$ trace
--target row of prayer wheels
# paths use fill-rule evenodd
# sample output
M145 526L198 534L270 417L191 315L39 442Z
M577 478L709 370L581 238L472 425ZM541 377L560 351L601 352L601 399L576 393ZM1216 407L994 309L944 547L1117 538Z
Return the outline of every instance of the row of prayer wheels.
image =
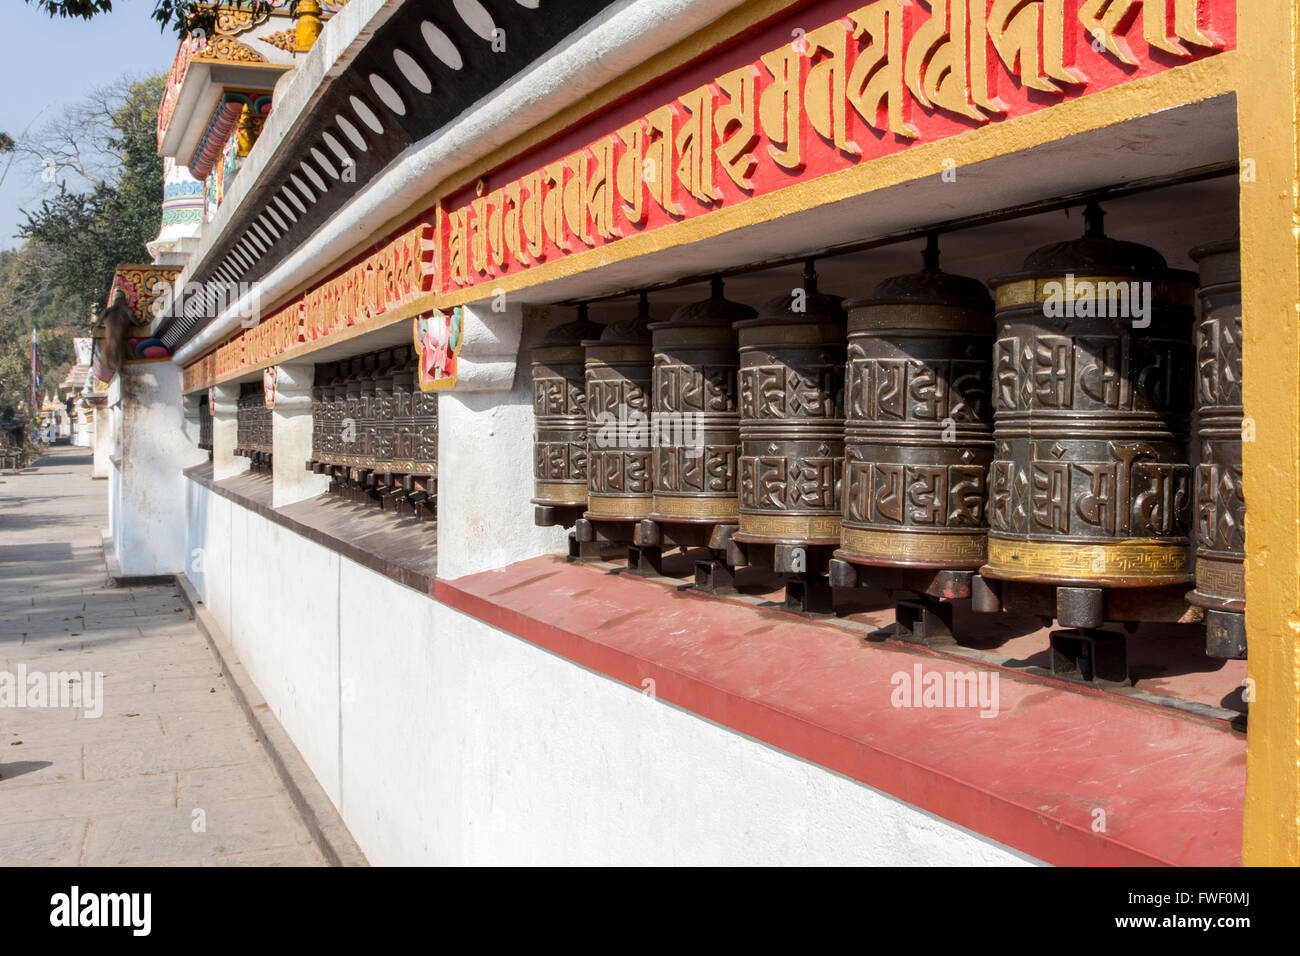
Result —
M266 407L261 382L241 384L236 407L236 440L235 455L250 458L252 471L269 471L272 458L272 429L271 410Z
M985 283L939 270L937 242L932 236L920 272L884 280L870 297L846 301L818 290L810 262L800 287L755 311L725 298L715 278L711 296L659 322L649 322L644 297L638 318L600 328L581 314L534 347L535 473L539 517L579 513L613 540L641 540L657 526L703 525L743 564L769 562L777 572L793 570L779 558L795 549L804 571L832 566L831 583L858 582L843 571L972 574L975 611L1007 610L1002 592L1031 587L1056 589L1061 624L1085 629L1131 618L1113 610L1108 595L1140 589L1175 590L1204 611L1210 655L1244 657L1239 265L1235 240L1196 250L1203 315L1196 321L1197 275L1169 268L1157 250L1105 236L1099 207L1087 206L1085 235L1032 252L1021 271ZM680 544L688 538L671 529L665 540Z
M210 459L213 448L213 420L206 396L205 395L199 406L199 432L198 447L203 450L208 451Z
M398 346L339 362L316 365L312 394L313 412L312 456L306 469L332 477L332 491L360 501L412 506L414 514L421 517L436 498L438 426L436 394L419 389L414 349Z

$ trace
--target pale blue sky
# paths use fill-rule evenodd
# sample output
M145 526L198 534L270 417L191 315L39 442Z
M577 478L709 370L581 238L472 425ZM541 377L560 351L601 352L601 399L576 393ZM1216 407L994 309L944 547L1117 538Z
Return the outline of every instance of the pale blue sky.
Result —
M170 28L163 34L151 16L155 0L114 0L114 10L89 21L51 18L24 0L0 0L0 88L9 92L0 101L0 130L16 138L39 113L37 125L79 99L86 88L102 85L127 72L141 78L169 70L178 42ZM13 248L20 244L13 236L22 218L19 207L38 207L44 183L15 165L0 184L0 248ZM0 173L10 157L0 155Z

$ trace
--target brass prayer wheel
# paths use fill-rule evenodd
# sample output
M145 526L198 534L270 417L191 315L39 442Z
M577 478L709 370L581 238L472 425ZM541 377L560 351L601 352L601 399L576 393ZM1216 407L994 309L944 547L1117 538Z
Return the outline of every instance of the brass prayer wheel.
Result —
M314 463L325 459L325 438L327 427L326 423L328 414L327 407L335 367L331 364L319 364L314 367L312 394L312 443L311 458Z
M586 515L587 519L640 519L647 516L653 508L652 455L650 424L650 393L653 356L648 321L646 297L642 295L638 314L634 319L610 323L596 339L583 341L586 352L586 381L588 502Z
M1084 237L1043 247L1028 256L1022 272L994 279L997 331L993 360L995 454L990 470L988 563L980 572L987 577L1099 588L1190 584L1189 537L1191 474L1186 459L1193 376L1192 331L1195 275L1170 269L1156 249L1105 237L1100 208L1089 204Z
M199 408L199 432L198 447L212 453L212 416L208 404L207 393L202 393Z
M381 351L375 379L375 395L372 401L371 414L375 424L372 446L372 455L377 471L386 475L392 471L394 425L393 420L393 386L396 369L402 357L402 350Z
M254 426L253 390L256 386L252 383L241 383L239 397L237 401L236 424L236 454L242 456L250 456L252 451Z
M735 539L743 543L780 543L806 545L837 545L841 528L841 488L844 453L843 397L846 353L846 322L841 297L819 293L811 263L804 273L802 286L766 304L757 317L734 323L739 335L740 475L739 527Z
M401 354L399 363L394 370L392 387L393 417L392 452L389 467L392 472L405 474L414 473L416 452L416 434L413 407L413 392L416 370L413 350L408 349Z
M438 469L438 391L420 389L418 375L413 378L410 404L412 433L411 449L413 453L411 475L436 476Z
M355 465L359 457L360 431L357 423L361 417L362 391L362 381L364 374L364 359L359 357L351 360L343 386L341 405L341 416L339 432L339 462L348 465Z
M576 321L557 327L533 346L532 367L535 423L534 459L535 496L531 501L537 505L557 507L578 507L587 505L588 490L586 433L587 426L584 340L595 338L601 330L588 320L586 305L581 305Z
M322 436L322 452L320 456L323 461L332 464L338 463L341 452L341 441L340 434L343 411L342 405L345 389L346 363L340 362L332 371L325 387L322 391L322 413L324 418Z
M364 361L365 374L362 380L362 388L360 397L358 427L358 443L356 466L373 469L376 465L375 453L379 423L378 394L378 383L385 370L384 365L389 357L387 353L382 352L365 356Z
M1244 569L1245 550L1244 531L1245 510L1242 469L1243 416L1242 399L1242 311L1239 241L1235 239L1200 246L1190 252L1200 269L1201 316L1196 333L1196 422L1200 451L1195 480L1196 586L1188 600L1206 610L1207 652L1212 657L1242 658L1246 657Z
M667 321L651 324L654 359L652 378L652 426L655 440L653 511L651 518L658 521L706 524L736 524L739 515L737 458L739 437L739 417L737 393L737 335L733 323L757 316L752 308L724 298L722 280L714 278L709 298L681 307Z
M982 281L939 271L937 243L932 239L924 254L922 271L883 280L870 297L848 301L848 358L846 366L844 512L839 558L862 565L943 569L976 569L986 561L987 525L985 515L986 475L993 449L989 386L993 331L993 301Z
M269 456L272 450L271 421L271 410L265 404L265 397L262 382L241 383L237 407L236 452L244 457Z

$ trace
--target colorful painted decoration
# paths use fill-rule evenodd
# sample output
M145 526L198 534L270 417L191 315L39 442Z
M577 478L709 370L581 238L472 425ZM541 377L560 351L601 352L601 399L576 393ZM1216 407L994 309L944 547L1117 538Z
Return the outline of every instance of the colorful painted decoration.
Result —
M278 382L278 366L271 366L263 370L263 382L264 402L265 408L274 408L276 399Z
M230 91L225 93L188 165L192 176L204 180L211 171L239 122L246 106L253 115L262 116L269 114L272 100L271 96Z
M437 311L416 318L413 323L414 341L417 354L418 383L421 391L428 391L450 389L456 385L458 353L463 339L463 309L457 306L449 312Z
M159 339L151 337L147 338L140 338L128 337L126 341L127 351L127 361L137 361L170 358L171 352Z

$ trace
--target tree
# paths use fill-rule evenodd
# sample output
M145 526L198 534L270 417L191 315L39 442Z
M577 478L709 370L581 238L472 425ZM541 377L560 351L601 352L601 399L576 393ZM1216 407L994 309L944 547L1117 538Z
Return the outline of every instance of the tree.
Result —
M216 17L215 4L201 0L154 0L155 6L152 16L164 29L170 24L182 37L200 30L209 33L214 32ZM113 9L113 0L25 0L29 3L34 3L52 17L89 19ZM221 0L222 5L251 9L258 17L270 11L273 4L270 0ZM295 12L299 0L289 0L289 12Z
M45 387L52 391L66 376L74 361L73 336L87 335L86 322L89 315L79 315L74 304L61 297L47 269L58 253L37 243L28 242L19 250L0 250L0 407L17 406L27 399L30 380L30 337L32 328L36 329Z
M103 306L117 264L150 261L145 244L156 235L160 221L163 186L162 160L156 154L156 116L164 81L162 76L136 82L126 77L111 86L91 92L86 99L31 137L21 137L15 153L29 166L42 171L53 169L58 181L36 210L28 212L18 234L27 241L19 250L0 251L0 405L16 405L26 398L29 383L31 329L36 329L46 388L51 391L63 380L74 359L72 338L87 335L93 308Z
M54 252L43 268L50 277L55 295L74 309L80 322L87 321L92 305L99 305L106 296L116 264L150 261L145 245L157 234L163 190L163 167L156 151L156 117L165 78L161 76L138 82L122 79L112 87L93 91L86 99L20 147L30 164L62 175L56 193L43 199L38 210L23 211L27 218L17 234Z

